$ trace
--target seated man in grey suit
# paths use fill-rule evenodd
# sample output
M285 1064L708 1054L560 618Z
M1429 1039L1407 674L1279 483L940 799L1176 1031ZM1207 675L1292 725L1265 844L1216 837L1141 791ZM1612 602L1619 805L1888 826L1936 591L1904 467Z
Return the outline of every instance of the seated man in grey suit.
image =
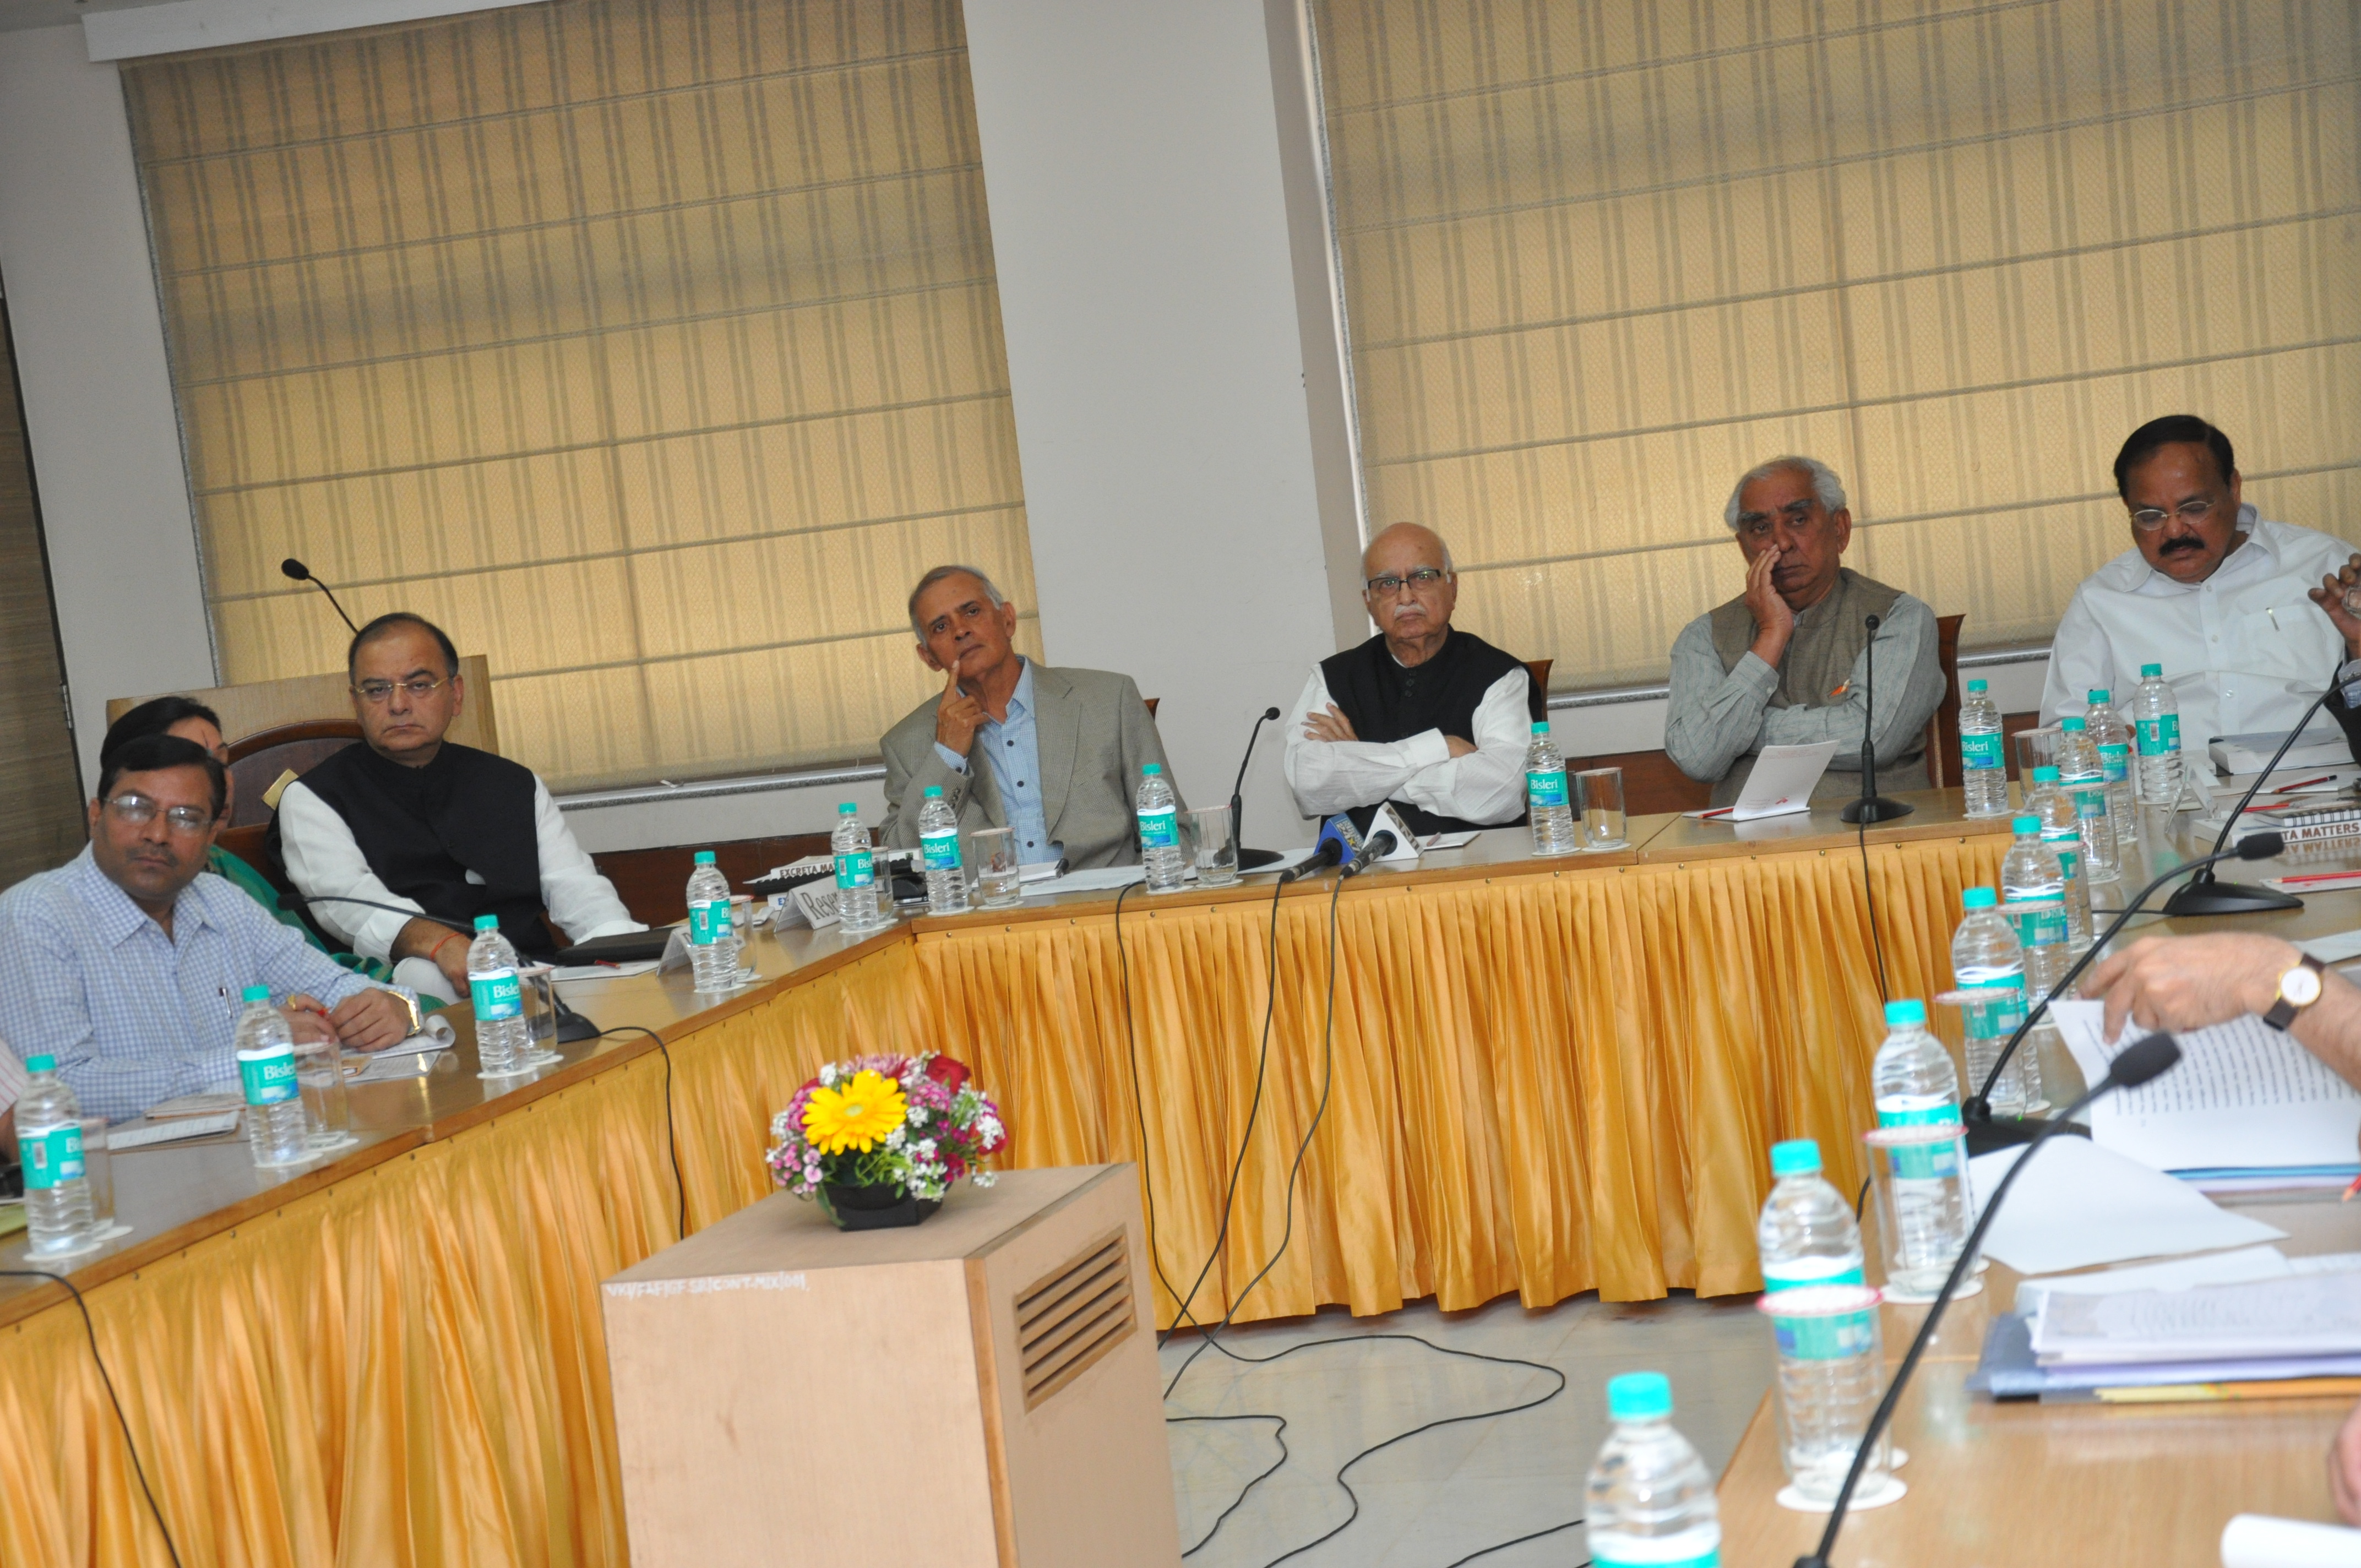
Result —
M980 570L948 565L926 573L909 598L909 612L923 663L948 676L943 693L915 709L883 738L888 810L879 838L891 848L914 848L919 841L917 819L928 786L939 786L959 815L962 831L1014 826L1019 860L1029 864L1065 860L1072 870L1137 864L1140 859L1133 805L1144 764L1157 764L1171 778L1154 722L1132 678L1117 674L1037 665L1013 649L1016 610Z

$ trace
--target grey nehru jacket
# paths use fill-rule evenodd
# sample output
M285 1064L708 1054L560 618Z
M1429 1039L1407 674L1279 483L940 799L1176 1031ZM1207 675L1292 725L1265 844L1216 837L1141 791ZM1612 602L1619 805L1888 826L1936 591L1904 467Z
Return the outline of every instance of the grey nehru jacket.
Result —
M1936 619L1930 608L1915 598L1840 567L1837 583L1823 599L1797 615L1795 630L1776 671L1750 651L1757 629L1741 596L1685 627L1672 651L1665 750L1691 778L1714 783L1713 805L1728 805L1737 798L1763 747L1836 740L1840 746L1814 798L1837 798L1856 795L1864 724L1873 721L1877 766L1898 770L1889 788L1922 787L1925 781L1911 771L1923 762L1924 728L1945 695ZM1876 709L1870 715L1865 689L1868 614L1882 618L1874 641Z

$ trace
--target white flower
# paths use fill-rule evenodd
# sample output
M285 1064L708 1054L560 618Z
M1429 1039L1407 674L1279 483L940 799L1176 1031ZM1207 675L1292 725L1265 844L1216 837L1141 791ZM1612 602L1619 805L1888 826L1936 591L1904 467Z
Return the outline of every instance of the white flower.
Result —
M995 1184L996 1177L993 1172L986 1170L977 1170L971 1173L970 1180L974 1187L989 1189Z
M907 1119L911 1125L923 1125L928 1118L929 1113L924 1107L914 1105L909 1110Z
M906 1128L898 1126L888 1132L884 1140L884 1146L890 1149L901 1149L906 1141Z
M818 1074L818 1080L824 1086L833 1086L837 1080L838 1070L835 1064L831 1063L823 1066Z

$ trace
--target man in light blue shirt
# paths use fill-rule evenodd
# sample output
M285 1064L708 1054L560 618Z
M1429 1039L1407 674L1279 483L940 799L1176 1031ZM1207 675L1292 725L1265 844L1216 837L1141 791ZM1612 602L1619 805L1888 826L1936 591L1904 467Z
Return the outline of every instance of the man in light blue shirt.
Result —
M1021 863L1056 862L1063 857L1062 847L1049 839L1042 805L1033 665L1017 654L1021 671L1004 718L994 719L986 712L975 733L975 746L991 771L1007 823L1015 831ZM970 759L938 740L934 749L946 765L964 776L969 772Z
M0 896L0 1034L22 1058L50 1054L85 1113L117 1120L138 1116L158 1102L193 1091L234 1090L239 1081L233 1038L244 987L267 984L302 1041L336 1041L357 1049L379 1049L403 1039L416 1026L415 999L340 968L237 887L203 870L225 804L226 776L213 755L189 740L159 734L126 743L105 770L89 812L90 845L67 866L30 877Z

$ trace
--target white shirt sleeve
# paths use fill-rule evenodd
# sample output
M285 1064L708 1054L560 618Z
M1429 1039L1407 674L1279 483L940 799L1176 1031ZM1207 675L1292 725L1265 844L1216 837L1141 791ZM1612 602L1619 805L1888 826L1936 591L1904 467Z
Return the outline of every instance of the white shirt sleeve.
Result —
M1521 667L1505 674L1488 689L1474 716L1472 740L1478 750L1419 770L1397 794L1411 804L1439 815L1486 825L1511 822L1523 811L1525 794L1524 759L1532 734L1528 698L1530 674Z
M577 943L609 935L645 930L647 927L632 919L611 885L579 846L539 776L534 780L537 845L544 902L550 917L570 941Z
M280 796L279 810L282 860L290 880L310 905L309 915L321 928L346 940L355 954L391 961L391 946L408 922L406 916L325 900L343 897L394 905L424 916L422 905L396 894L373 873L344 818L299 781L291 782Z
M2055 724L2060 717L2086 715L2090 689L2105 688L2120 701L2127 700L2126 685L2136 685L2137 682L2119 683L2114 676L2112 650L2103 627L2088 607L2083 593L2078 592L2071 600L2054 634L2039 710L2039 723L2045 727Z
M1510 671L1488 688L1474 718L1476 752L1455 760L1440 729L1429 729L1397 742L1327 741L1306 737L1304 727L1309 715L1324 710L1332 699L1317 663L1289 718L1282 768L1300 811L1307 817L1322 817L1396 798L1440 814L1477 822L1511 821L1522 808L1522 762L1531 729L1525 695L1530 677L1523 669Z

